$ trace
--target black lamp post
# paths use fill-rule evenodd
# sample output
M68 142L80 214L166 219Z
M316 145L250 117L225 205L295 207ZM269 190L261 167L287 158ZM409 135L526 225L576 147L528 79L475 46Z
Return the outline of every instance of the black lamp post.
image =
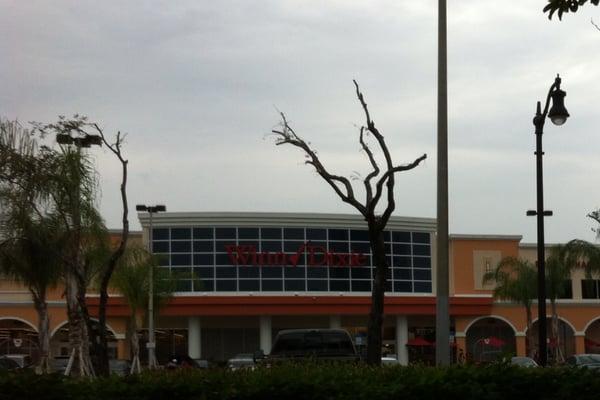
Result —
M537 193L537 211L531 210L526 212L528 216L537 216L537 235L538 299L538 321L539 363L544 367L547 363L547 330L546 307L545 268L544 216L551 216L553 211L545 211L543 203L543 161L542 138L544 124L547 116L557 126L563 125L569 116L569 114L564 105L564 98L567 94L560 89L561 80L558 74L549 90L543 112L541 110L541 103L537 101L537 108L533 123L535 127L536 143L536 171ZM548 110L552 98L552 108Z
M149 281L148 316L148 331L149 331L147 347L148 351L148 366L151 370L157 367L155 352L156 343L155 340L154 317L154 302L153 267L151 266L149 270ZM149 253L152 254L153 234L153 214L166 211L166 205L158 205L150 206L137 204L136 207L136 211L141 212L149 212L149 225L148 248Z

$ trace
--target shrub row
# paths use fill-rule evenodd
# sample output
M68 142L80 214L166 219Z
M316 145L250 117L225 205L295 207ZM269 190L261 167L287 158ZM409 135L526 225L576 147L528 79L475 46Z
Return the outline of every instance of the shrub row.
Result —
M277 399L282 400L293 399L322 400L329 399L375 400L384 399L455 399L459 400L482 399L527 399L576 399L580 400L600 398L600 374L592 370L566 368L526 369L502 365L479 367L472 366L443 368L419 367L391 367L373 368L361 365L337 365L297 364L258 369L254 371L200 370L159 371L124 378L114 376L92 380L67 378L56 374L40 376L29 373L0 373L0 399L67 399L162 399L173 400L196 399Z

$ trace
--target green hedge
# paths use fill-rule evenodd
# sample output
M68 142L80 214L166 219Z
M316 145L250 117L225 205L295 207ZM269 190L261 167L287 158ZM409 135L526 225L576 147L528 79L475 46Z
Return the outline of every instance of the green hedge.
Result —
M67 378L57 375L36 376L30 373L0 373L0 399L162 399L173 400L196 399L276 399L280 400L295 399L350 399L354 400L405 399L425 400L434 399L483 399L490 400L499 399L524 400L543 399L600 399L600 373L592 370L566 368L526 369L501 365L482 367L454 367L439 369L427 367L392 367L372 368L361 365L327 365L303 364L262 368L255 371L197 370L159 371L126 378L113 377L89 380Z

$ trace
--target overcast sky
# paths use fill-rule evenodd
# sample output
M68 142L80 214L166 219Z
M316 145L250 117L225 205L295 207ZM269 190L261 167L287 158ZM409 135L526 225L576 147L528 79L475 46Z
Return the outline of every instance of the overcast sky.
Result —
M365 95L373 118L386 139L397 164L407 163L426 152L429 158L416 169L399 175L396 181L397 216L436 217L436 124L437 0L349 1L232 0L210 1L0 1L0 116L15 120L53 122L59 115L86 114L111 134L119 130L127 133L126 153L130 161L129 205L165 203L170 211L255 211L356 213L350 206L344 205L310 167L303 165L303 154L295 148L275 145L269 133L279 122L277 109L285 112L297 132L313 145L328 168L338 174L368 173L368 162L358 143L358 127L365 122L351 79L357 79ZM588 6L558 22L541 14L545 0L500 1L464 0L448 2L449 164L450 232L459 234L515 234L536 242L536 219L525 216L525 210L535 208L535 139L532 121L537 100L544 100L557 72L561 74L571 119L561 128L547 122L544 137L545 201L555 215L546 220L546 241L557 242L578 238L594 240L593 223L585 214L600 206L600 112L600 32L590 24L591 17L600 22L600 7ZM107 150L92 149L101 173L101 209L110 228L120 227L119 165ZM135 213L133 228L140 229Z

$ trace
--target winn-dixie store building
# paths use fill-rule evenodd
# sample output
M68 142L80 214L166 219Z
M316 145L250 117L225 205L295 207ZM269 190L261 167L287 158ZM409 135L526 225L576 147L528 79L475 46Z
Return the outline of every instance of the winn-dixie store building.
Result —
M176 296L161 311L157 323L157 354L160 360L174 353L187 353L194 358L224 360L238 353L251 353L260 348L268 353L274 336L281 329L340 327L349 330L359 348L365 344L367 319L370 308L371 279L374 274L366 225L361 217L352 215L253 213L153 213L152 251L159 256L161 267L169 269L178 280ZM394 217L389 222L386 234L386 248L391 267L385 302L384 351L396 354L401 362L407 363L411 352L411 359L433 357L433 348L411 347L411 341L424 337L434 341L435 309L434 285L435 253L435 219ZM451 315L481 315L492 302L451 299ZM144 239L147 244L150 223L149 214L139 213Z

